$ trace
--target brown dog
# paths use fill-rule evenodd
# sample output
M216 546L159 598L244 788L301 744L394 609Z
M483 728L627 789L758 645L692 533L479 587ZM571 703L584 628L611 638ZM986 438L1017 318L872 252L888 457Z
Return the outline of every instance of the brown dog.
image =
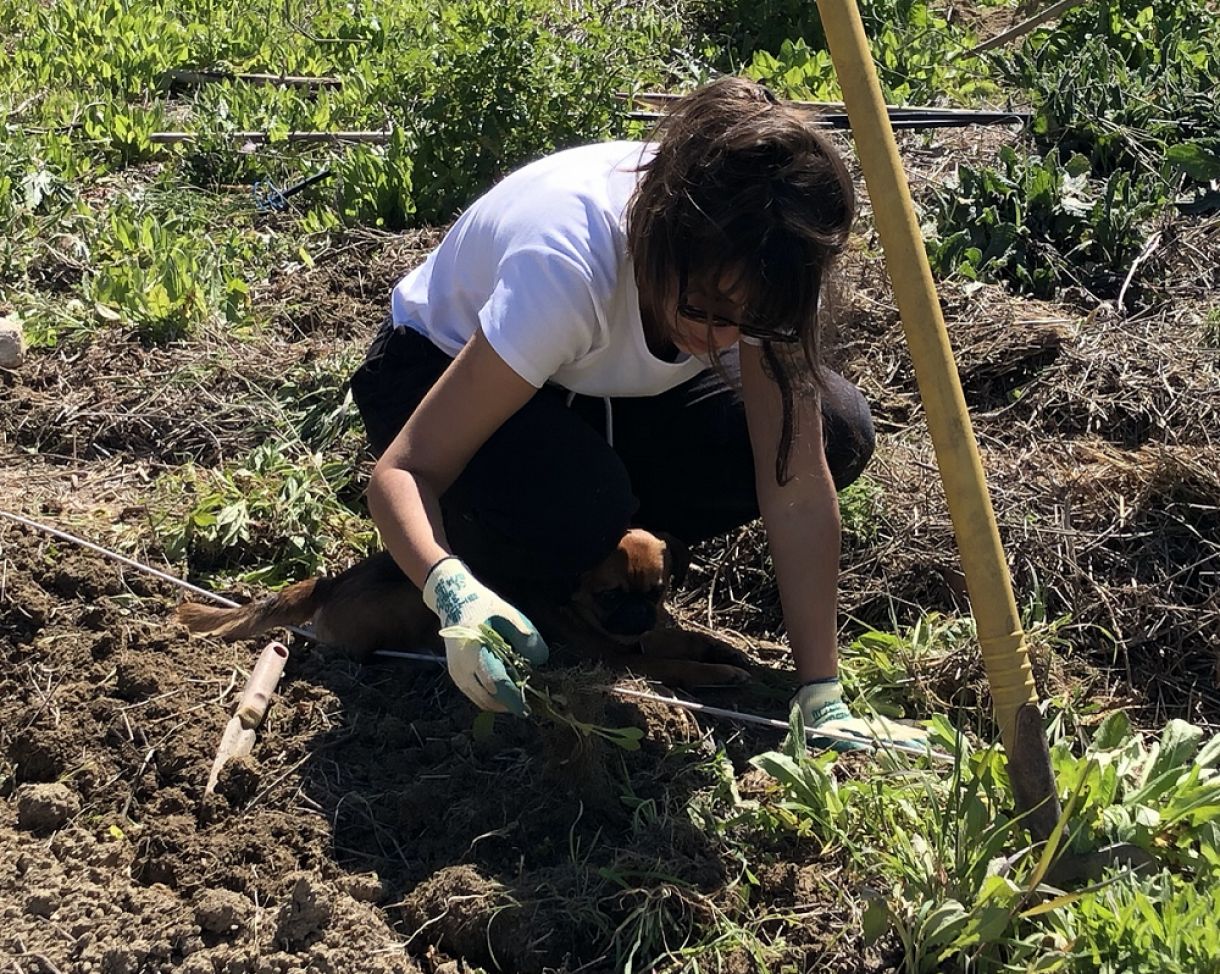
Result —
M663 605L671 586L680 583L688 564L685 549L673 539L663 539L644 530L631 529L601 564L585 575L567 606L529 598L515 600L553 648L560 645L578 654L676 686L692 687L738 684L748 679L746 658L734 648L713 637L677 627ZM335 577L320 577L299 582L264 600L235 608L221 608L183 602L176 615L191 631L231 639L251 638L270 628L311 622L318 640L363 658L379 650L425 647L442 650L436 617L387 552L372 556Z

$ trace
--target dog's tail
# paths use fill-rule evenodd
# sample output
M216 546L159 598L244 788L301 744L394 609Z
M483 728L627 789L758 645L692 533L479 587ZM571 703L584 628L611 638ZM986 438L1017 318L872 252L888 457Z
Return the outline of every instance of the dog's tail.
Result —
M177 618L194 633L217 636L228 641L253 637L271 628L300 624L309 621L320 606L322 594L320 583L324 579L314 578L293 584L275 595L257 602L233 608L212 606L189 602L179 605L176 612Z

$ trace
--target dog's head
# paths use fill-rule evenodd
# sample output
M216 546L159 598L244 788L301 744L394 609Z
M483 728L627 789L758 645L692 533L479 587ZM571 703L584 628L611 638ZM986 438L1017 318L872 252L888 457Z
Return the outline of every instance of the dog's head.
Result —
M665 535L656 535L641 529L631 529L622 538L614 551L598 566L584 575L572 601L581 616L617 641L630 642L657 626L661 607L669 591L683 582L689 562L689 555L685 546L676 539Z

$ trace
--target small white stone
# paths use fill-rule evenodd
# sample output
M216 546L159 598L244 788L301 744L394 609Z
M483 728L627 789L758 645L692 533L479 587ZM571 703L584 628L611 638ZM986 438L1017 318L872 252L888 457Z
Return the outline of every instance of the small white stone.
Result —
M0 368L16 368L23 362L25 354L25 345L23 333L20 321L15 317L0 318Z

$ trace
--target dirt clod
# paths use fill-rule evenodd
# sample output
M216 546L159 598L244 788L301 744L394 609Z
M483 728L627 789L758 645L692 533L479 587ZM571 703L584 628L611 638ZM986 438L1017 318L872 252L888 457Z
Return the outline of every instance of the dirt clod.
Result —
M278 938L294 951L318 941L333 915L331 897L316 877L307 873L300 873L290 879L289 892L279 914Z
M202 930L219 935L231 935L245 929L254 912L254 904L242 894L225 889L212 889L203 891L196 896L194 905L196 921Z
M230 760L223 767L217 781L216 792L227 800L234 807L238 807L248 802L257 794L262 776L257 761L253 756L245 755Z
M459 956L475 959L488 957L489 928L495 918L500 924L512 920L498 910L505 905L500 885L482 875L473 867L461 865L441 870L419 886L406 898L403 907L404 916L410 926L418 929L432 923L442 947ZM508 906L506 913L520 912Z
M59 899L58 893L45 890L39 890L26 897L24 904L24 910L28 915L46 918L50 918L57 908Z
M349 877L340 885L356 902L369 903L376 903L383 897L383 884L380 878L374 873L360 874Z
M21 365L25 358L26 350L21 323L16 318L8 317L0 317L0 368L13 369Z
M17 792L18 827L37 832L51 831L59 827L81 811L80 797L66 785L61 783L22 785Z

